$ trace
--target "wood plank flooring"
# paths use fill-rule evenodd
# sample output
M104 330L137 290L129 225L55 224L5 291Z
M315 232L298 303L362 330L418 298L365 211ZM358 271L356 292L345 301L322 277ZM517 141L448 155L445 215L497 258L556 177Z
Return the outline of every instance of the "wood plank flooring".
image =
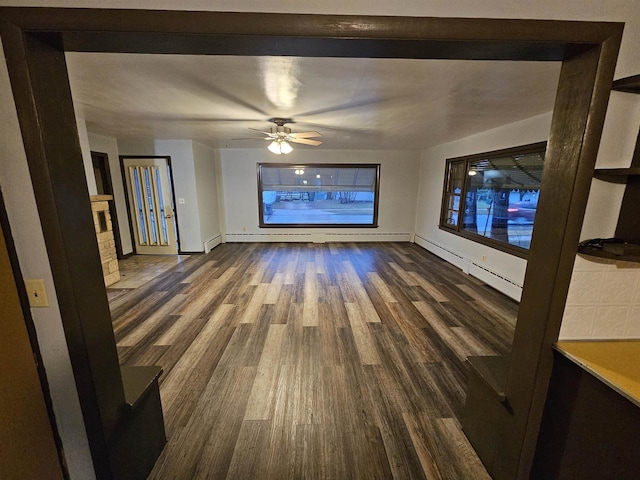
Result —
M509 353L517 312L516 303L417 246L406 243L375 244L222 244L207 255L188 257L130 290L110 296L114 328L121 364L162 366L161 389L168 442L150 477L154 479L385 479L489 479L487 474L461 430L459 422L465 398L466 356Z

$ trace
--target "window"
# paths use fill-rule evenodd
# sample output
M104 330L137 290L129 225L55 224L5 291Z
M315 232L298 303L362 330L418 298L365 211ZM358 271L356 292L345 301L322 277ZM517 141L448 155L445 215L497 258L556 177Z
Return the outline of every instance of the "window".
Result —
M259 222L261 227L318 227L322 226L341 227L377 227L378 195L380 164L306 164L302 165L280 164L258 164L258 175Z
M441 213L440 228L476 241L525 258L530 245L541 182L546 142L447 160Z

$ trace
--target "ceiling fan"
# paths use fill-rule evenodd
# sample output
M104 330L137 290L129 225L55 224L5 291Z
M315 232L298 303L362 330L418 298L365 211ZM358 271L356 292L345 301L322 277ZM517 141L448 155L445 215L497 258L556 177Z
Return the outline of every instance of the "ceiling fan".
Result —
M294 151L290 143L297 143L314 146L320 145L322 141L312 139L315 137L323 137L319 132L312 131L293 133L290 128L284 125L288 123L292 123L292 119L278 118L272 118L268 120L275 124L275 127L271 127L269 132L250 128L250 129L266 135L265 137L259 137L237 138L232 140L261 139L271 141L267 149L273 153L278 154L287 154Z

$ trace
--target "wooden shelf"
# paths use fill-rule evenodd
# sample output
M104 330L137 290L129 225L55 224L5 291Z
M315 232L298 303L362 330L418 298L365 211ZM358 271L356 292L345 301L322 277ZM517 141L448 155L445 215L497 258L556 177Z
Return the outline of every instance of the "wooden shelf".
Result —
M578 253L591 256L596 257L621 261L633 262L640 263L640 256L622 255L617 255L613 253L609 252L603 250L598 248L584 247L578 247Z
M636 177L640 176L640 167L633 167L629 168L621 168L599 169L595 169L593 176L597 179L613 183L627 183L628 177Z
M640 94L640 75L636 75L617 80L613 82L612 90L630 93Z

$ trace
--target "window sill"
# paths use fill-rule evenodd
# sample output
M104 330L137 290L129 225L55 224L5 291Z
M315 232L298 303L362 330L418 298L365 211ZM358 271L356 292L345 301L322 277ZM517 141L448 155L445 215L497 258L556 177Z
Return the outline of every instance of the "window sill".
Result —
M504 243L476 234L464 231L458 231L442 225L439 225L440 230L462 237L466 239L489 247L511 255L526 259L528 258L528 250L512 245Z

